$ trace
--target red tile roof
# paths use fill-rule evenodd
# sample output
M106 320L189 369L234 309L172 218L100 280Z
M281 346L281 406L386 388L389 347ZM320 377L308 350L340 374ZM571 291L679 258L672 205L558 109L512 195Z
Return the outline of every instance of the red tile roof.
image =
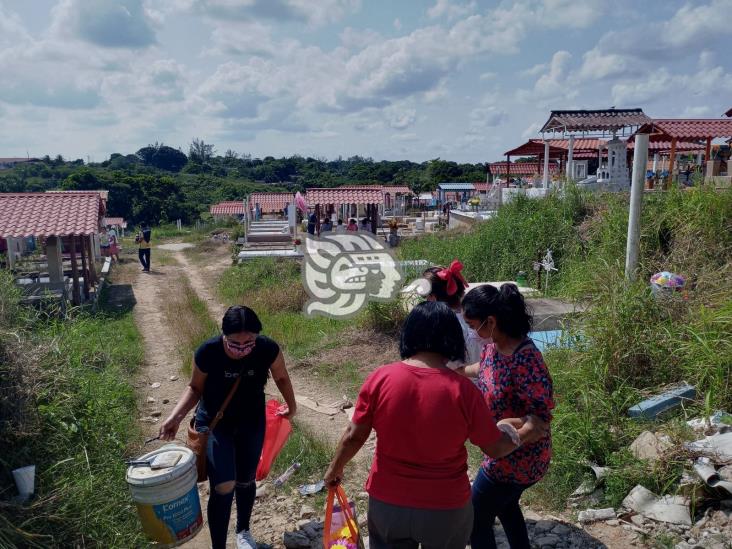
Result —
M600 130L609 131L616 130L626 127L640 126L652 120L644 114L641 109L608 109L606 110L574 110L552 111L550 117L539 132L557 131L596 131Z
M720 118L718 119L655 119L642 126L636 133L651 133L650 141L668 141L672 138L683 139L687 141L704 140L711 138L719 138L732 137L732 118Z
M317 204L380 204L384 202L381 186L344 186L335 188L309 188L306 192L307 203L313 206Z
M477 192L487 192L491 185L485 182L477 182L473 184Z
M512 162L510 166L510 175L532 175L540 173L540 166L543 171L543 163L535 162ZM489 164L492 175L493 174L506 174L506 162L497 162ZM558 168L556 163L549 163L549 173L556 173Z
M226 201L210 206L210 213L214 216L224 216L245 215L245 209L244 200L239 201Z
M100 222L104 212L104 205L98 192L77 192L73 193L0 193L0 238L34 236L39 237L95 234L99 230Z
M696 152L705 150L705 145L698 143L679 141L681 142L677 142L677 152ZM670 152L671 148L671 141L649 141L649 151L661 153L666 152ZM630 140L628 143L628 150L634 150L634 140Z
M411 195L413 193L409 187L405 185L395 185L391 186L382 186L382 191L384 194L388 193L392 195L401 194L406 194Z
M263 192L261 193L252 193L250 196L250 208L253 209L258 202L260 206L260 210L264 213L282 212L286 205L294 203L294 193L285 193Z

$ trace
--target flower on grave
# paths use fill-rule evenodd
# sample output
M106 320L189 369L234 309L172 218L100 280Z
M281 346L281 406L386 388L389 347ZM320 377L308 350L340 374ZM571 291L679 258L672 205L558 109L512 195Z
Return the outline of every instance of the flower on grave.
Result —
M294 242L295 245L301 245L302 243L301 239L295 239Z
M350 528L348 523L342 528L338 534L339 538L348 540L353 541L351 532L353 531L358 536L358 529L356 524L354 521L350 521Z

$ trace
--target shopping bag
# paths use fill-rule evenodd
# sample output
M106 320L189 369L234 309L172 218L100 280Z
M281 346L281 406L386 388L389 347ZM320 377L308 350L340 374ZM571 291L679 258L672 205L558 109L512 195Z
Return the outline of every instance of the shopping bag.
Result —
M332 487L328 491L323 536L324 549L358 549L364 546L358 528L356 517L355 503L349 501L341 485Z
M260 481L267 477L276 458L284 446L292 431L292 427L289 420L277 414L277 412L281 405L277 400L273 399L266 402L266 430L262 453L259 462L256 473L256 480Z

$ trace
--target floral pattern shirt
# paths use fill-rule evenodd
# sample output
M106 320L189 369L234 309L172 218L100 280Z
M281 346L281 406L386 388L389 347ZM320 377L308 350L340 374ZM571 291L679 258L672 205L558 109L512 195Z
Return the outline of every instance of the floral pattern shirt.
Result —
M477 385L483 394L496 422L506 418L519 417L532 414L549 423L552 418L551 411L554 407L552 381L540 351L536 347L531 339L526 339L511 356L501 355L494 344L485 345L482 353ZM539 481L547 471L551 457L551 436L547 435L538 441L521 447L505 457L496 459L485 456L482 467L487 476L495 482L528 485Z

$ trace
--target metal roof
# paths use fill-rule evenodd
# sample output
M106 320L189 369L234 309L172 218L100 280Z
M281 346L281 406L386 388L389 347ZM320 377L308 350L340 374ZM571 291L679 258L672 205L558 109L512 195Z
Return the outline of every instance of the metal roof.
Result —
M269 213L282 212L287 205L294 203L294 193L257 192L251 194L249 205L252 210L258 202L262 213Z
M651 121L651 119L643 113L642 109L612 109L601 110L561 110L551 111L550 117L539 132L606 131L616 131L626 127L638 127Z
M334 188L310 188L306 190L306 196L309 205L324 204L380 204L384 202L382 188L379 186L345 186Z
M658 119L650 120L635 132L637 133L650 133L650 141L668 141L674 138L690 141L732 137L732 118L720 118L716 119Z
M245 209L244 200L239 201L226 201L210 206L210 213L214 216L241 215L245 215Z
M445 191L474 191L475 187L472 183L452 182L445 182L443 183L439 183L438 186L439 189Z
M32 236L40 237L59 236L75 236L95 234L100 229L100 222L105 210L103 202L98 192L87 192L59 193L0 193L0 237L4 238L11 237L20 238Z

